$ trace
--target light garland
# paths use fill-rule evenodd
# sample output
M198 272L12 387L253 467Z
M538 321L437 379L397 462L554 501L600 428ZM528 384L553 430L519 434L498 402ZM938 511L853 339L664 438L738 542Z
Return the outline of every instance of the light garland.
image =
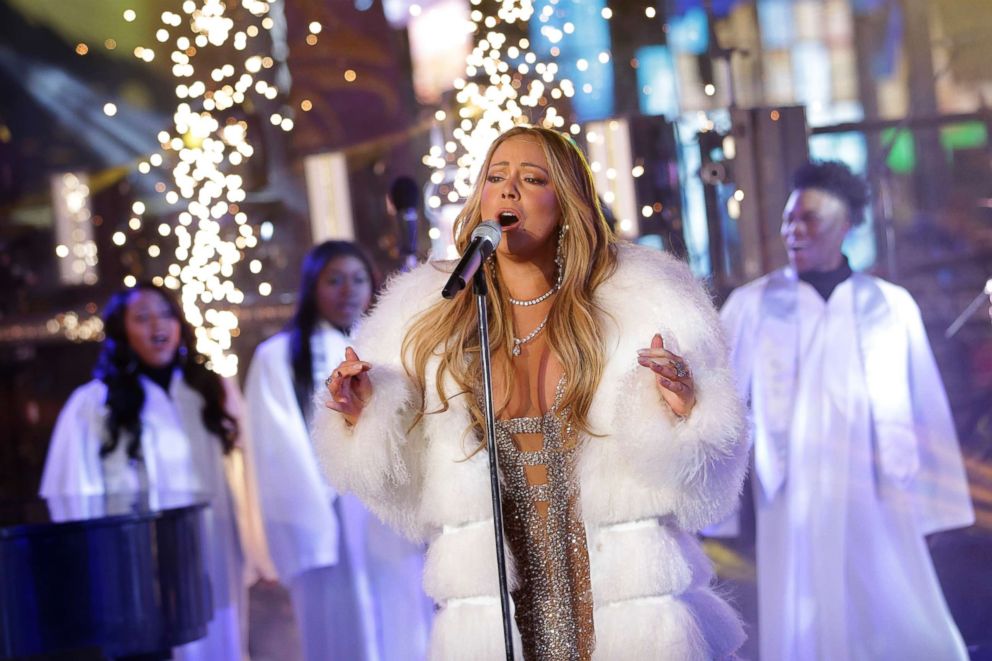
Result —
M558 62L563 55L563 45L577 30L574 22L562 19L558 0L490 0L496 5L494 14L487 16L479 7L485 0L471 0L471 31L480 37L467 60L464 77L454 81L456 106L452 109L437 111L435 117L438 123L433 146L422 161L434 171L430 178L433 191L427 196L426 204L438 231L431 234L439 254L455 258L458 252L450 242L439 239L444 233L436 226L449 227L454 218L454 208L469 195L487 149L498 135L517 124L531 123L568 132L577 137L583 133L569 101L578 94L594 94L593 85L588 82L580 86L562 74ZM596 131L590 128L584 136L590 147L588 156L604 201L612 206L621 194L627 199L633 196L633 191L620 191L617 186L619 181L612 163L613 149L598 149ZM501 26L537 21L540 27L529 32L536 39L546 40L546 48L538 48L526 37L513 40ZM611 60L609 50L600 50L591 60L581 57L574 62L574 69L581 73L597 66L608 66ZM618 231L624 236L636 235L635 210L618 219ZM612 20L612 11L606 6L598 12L604 21ZM545 61L537 52L545 52L553 59ZM609 125L611 129L618 123L612 120Z
M59 261L60 280L65 284L74 285L84 284L91 285L96 283L98 257L97 246L93 238L93 225L94 221L91 211L89 183L87 177L81 173L69 172L53 176L51 182L56 239L57 243L55 251Z
M76 343L92 341L99 341L103 339L104 324L101 318L95 314L81 318L78 313L72 311L64 313L59 313L45 322L45 327L50 335L60 335L71 341Z
M477 7L483 0L472 0L473 9L470 14L473 33L485 35L478 40L466 63L465 76L455 81L457 107L453 112L451 138L431 147L423 162L435 171L430 179L439 189L427 199L427 206L433 209L464 199L469 193L487 149L496 137L513 126L522 123L538 123L548 128L563 128L567 121L557 105L576 94L572 81L556 78L558 64L540 61L531 50L529 38L523 37L512 43L499 25L529 22L534 13L532 0L500 0L495 15L486 15ZM450 119L445 111L438 111L436 119L440 122ZM450 178L451 188L440 185Z
M164 11L155 38L161 44L172 43L169 55L177 100L171 129L157 134L162 150L137 165L142 174L168 161L173 181L156 183L156 189L178 213L178 224L161 223L157 229L160 236L175 242L174 254L165 274L154 277L153 282L179 291L184 315L194 327L198 351L208 356L208 366L226 377L237 373L237 357L230 353L232 336L237 335L238 317L230 310L219 308L243 303L245 296L233 280L235 269L245 258L245 253L258 245L258 238L239 205L246 199L243 178L237 173L251 159L255 151L248 138L248 122L230 115L253 96L259 105L280 95L276 86L265 80L266 71L274 66L273 58L249 50L249 44L274 26L269 3L264 0L241 0L240 6L251 16L251 24L238 30L222 0L184 0L180 13ZM284 110L267 119L287 132L294 127L290 111ZM133 232L142 229L144 205L137 201L127 227ZM148 63L157 57L153 48L139 47L133 53ZM123 246L127 240L126 232L118 231L111 237L116 245ZM164 252L157 242L148 246L148 256L155 258ZM259 295L268 296L272 287L260 282ZM137 284L133 274L123 280L128 287ZM259 273L261 264L255 259L251 272ZM227 220L233 218L235 233Z
M75 343L101 341L105 338L103 321L97 313L95 304L90 303L87 307L85 316L74 311L61 312L42 322L17 323L9 325L0 325L0 344L47 341L53 338L59 338Z

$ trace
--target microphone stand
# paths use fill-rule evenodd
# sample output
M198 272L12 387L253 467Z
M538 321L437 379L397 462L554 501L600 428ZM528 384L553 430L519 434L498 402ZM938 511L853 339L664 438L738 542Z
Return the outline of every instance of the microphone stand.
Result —
M476 296L483 378L487 449L489 454L490 476L497 562L505 648L507 661L514 661L514 655L510 602L508 588L503 533L503 522L498 454L496 446L495 417L493 401L491 354L489 341L488 314L487 303L488 289L484 275L484 269L481 264L473 276L473 290Z
M404 251L405 253L403 270L408 271L414 268L418 263L418 245L417 227L418 215L416 207L412 207L407 209L403 209L400 214L404 224L404 229L406 234Z
M972 301L967 307L952 323L945 331L945 338L949 339L954 336L981 305L984 300L992 297L992 279L989 279L986 283L984 288Z

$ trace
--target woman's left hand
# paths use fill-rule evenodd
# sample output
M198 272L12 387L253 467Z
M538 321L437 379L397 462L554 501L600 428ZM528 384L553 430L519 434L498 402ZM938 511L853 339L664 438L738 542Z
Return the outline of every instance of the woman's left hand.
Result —
M692 375L683 358L665 349L661 334L655 334L651 341L650 348L638 350L638 364L654 371L660 395L676 415L683 418L689 415L695 403L695 393Z

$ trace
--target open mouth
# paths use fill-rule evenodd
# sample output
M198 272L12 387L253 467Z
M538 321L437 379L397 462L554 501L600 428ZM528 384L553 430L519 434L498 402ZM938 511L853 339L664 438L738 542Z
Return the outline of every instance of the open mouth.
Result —
M514 213L507 211L503 211L498 214L497 219L502 228L507 228L515 225L519 222L519 218Z

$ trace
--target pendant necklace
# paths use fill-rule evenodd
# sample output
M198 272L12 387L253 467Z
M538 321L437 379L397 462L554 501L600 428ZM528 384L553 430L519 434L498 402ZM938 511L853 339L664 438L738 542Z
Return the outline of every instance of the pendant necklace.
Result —
M513 337L513 347L511 352L514 357L520 355L522 346L537 337L540 332L544 329L550 315L547 315L540 323L537 327L523 338L519 338Z

